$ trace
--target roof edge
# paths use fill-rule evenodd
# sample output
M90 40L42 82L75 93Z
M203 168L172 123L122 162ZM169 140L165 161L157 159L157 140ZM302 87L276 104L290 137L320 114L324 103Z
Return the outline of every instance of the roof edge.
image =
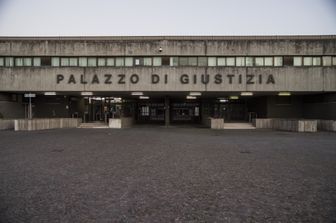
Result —
M215 35L211 36L203 35L198 36L0 36L0 40L93 40L91 41L100 40L104 41L113 40L117 40L121 41L128 40L315 40L332 39L336 39L336 35L269 35L237 36L225 36Z

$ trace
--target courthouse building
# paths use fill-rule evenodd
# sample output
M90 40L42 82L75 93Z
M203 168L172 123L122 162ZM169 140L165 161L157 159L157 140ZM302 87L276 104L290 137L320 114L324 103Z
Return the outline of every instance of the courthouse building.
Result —
M79 117L85 122L101 121L118 116L130 117L137 123L177 124L182 123L199 124L209 117L223 118L227 122L248 122L255 118L291 118L314 119L336 119L336 36L143 36L131 37L122 36L118 37L0 37L0 118L28 118ZM32 105L30 111L29 100Z

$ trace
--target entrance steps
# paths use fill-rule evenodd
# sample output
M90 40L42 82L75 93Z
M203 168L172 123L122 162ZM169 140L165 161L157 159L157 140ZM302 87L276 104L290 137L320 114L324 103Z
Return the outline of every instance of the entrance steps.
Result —
M107 124L103 122L93 122L91 123L81 123L79 127L77 128L109 128Z
M224 129L257 129L251 124L253 123L224 123Z

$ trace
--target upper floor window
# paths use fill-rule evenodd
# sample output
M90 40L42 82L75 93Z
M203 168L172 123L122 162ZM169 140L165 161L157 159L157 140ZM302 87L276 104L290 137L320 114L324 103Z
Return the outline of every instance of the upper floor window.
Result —
M78 62L79 66L82 67L87 67L88 63L88 61L86 57L79 57Z
M51 66L55 66L56 67L60 65L60 61L59 57L52 57L51 60Z
M5 60L5 66L8 67L13 67L14 65L14 58L12 57L6 57Z
M169 56L160 57L156 56L152 57L148 56L144 57L139 56L135 57L92 57L94 56L87 57L83 56L79 57L61 57L57 56L53 57L44 56L40 57L8 57L2 56L0 59L0 67L6 67L15 66L19 67L30 66L38 67L42 66L63 67L110 67L114 66L121 67L144 66L188 66L211 67L231 67L271 67L294 66L336 66L336 56L198 56L200 57L192 56L179 56L167 57Z
M115 63L115 64L117 67L124 66L124 58L122 57L117 57Z
M78 58L70 58L69 61L69 66L78 66Z
M41 66L41 58L39 57L34 57L33 60L33 66L37 67Z
M323 57L322 58L323 66L331 66L332 64L332 57L330 56L325 56Z
M144 66L152 66L152 58L148 57L145 57L144 60Z
M115 66L115 59L113 58L106 58L106 66Z
M283 66L283 57L274 57L274 66Z
M312 66L313 64L313 58L311 57L304 57L303 61L303 65L306 66Z
M255 60L255 66L264 66L264 58L262 57L256 57Z
M302 57L294 57L293 60L293 65L296 66L302 66Z
M264 60L264 65L267 66L273 66L273 57L265 57Z
M162 62L161 57L154 57L153 60L153 66L161 66L162 64Z
M97 58L95 57L89 57L88 60L87 65L88 63L88 67L96 67L97 65Z
M238 67L242 66L245 66L245 57L236 57L236 66L240 66Z
M133 66L133 57L126 57L125 60L125 66L129 66L127 67Z
M226 60L226 66L235 66L235 57L227 57Z
M207 57L198 57L198 66L207 66L208 65L207 62Z

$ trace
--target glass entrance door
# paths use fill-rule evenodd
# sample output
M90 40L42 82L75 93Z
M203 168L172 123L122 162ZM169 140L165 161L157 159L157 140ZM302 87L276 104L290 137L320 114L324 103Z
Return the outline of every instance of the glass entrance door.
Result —
M200 104L196 102L195 103L189 102L177 102L171 104L171 122L174 123L199 123L200 121Z
M151 102L148 102L144 103L138 103L138 107L137 118L138 123L160 123L160 124L164 123L165 119L164 114L165 114L164 103L157 103Z

